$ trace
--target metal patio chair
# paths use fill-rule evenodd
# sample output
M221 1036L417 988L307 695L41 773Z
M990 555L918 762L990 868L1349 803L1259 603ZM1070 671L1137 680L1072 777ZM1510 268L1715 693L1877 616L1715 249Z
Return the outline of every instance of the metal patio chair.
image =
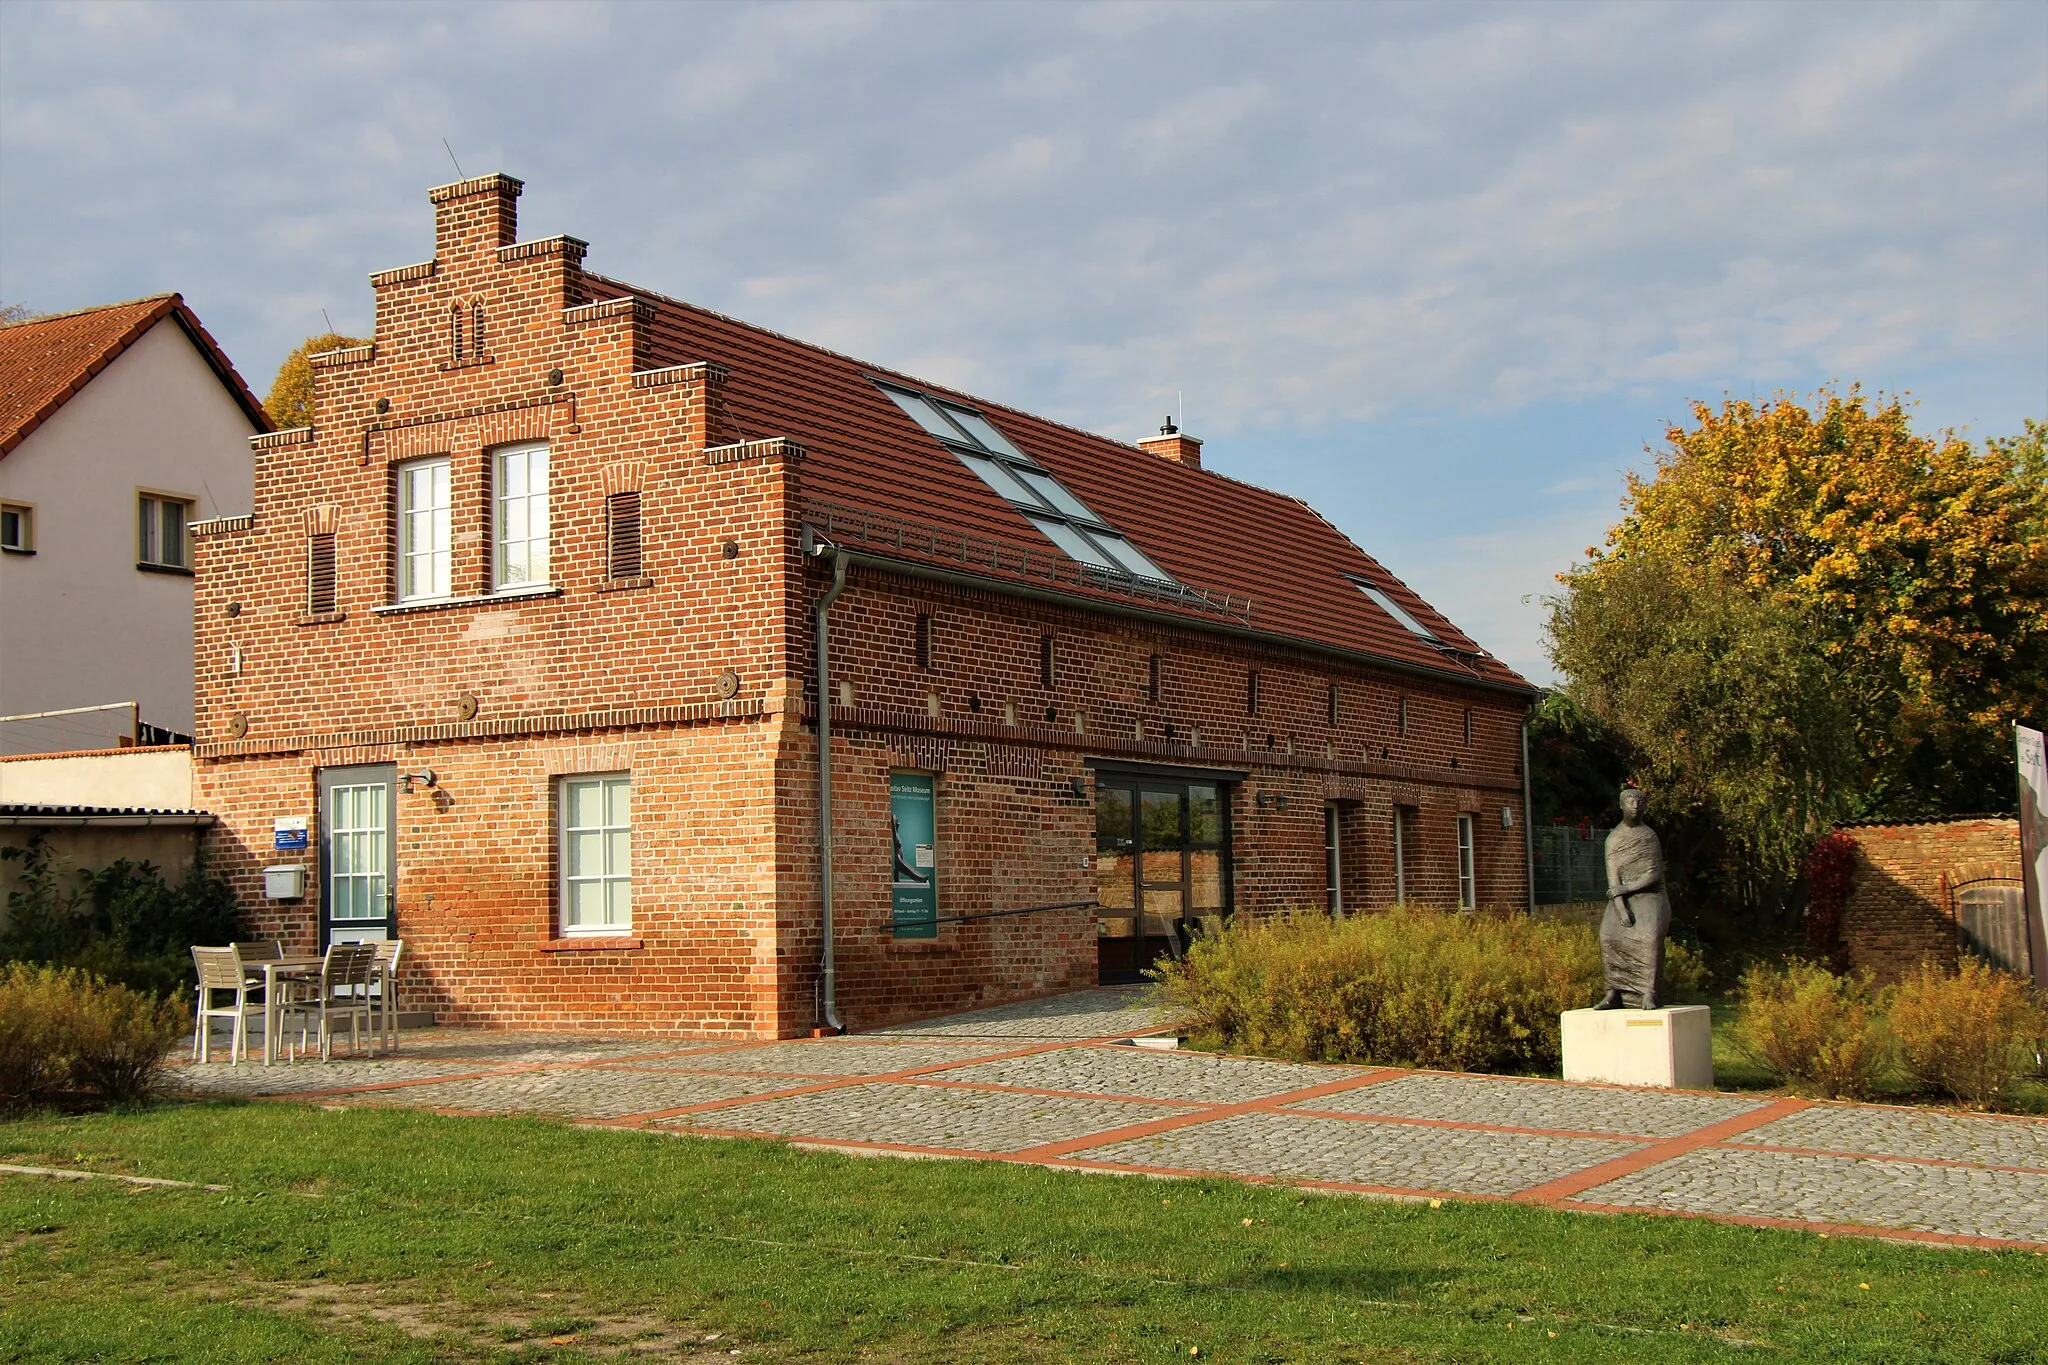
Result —
M291 987L291 993L283 999L281 1033L295 1023L299 1029L299 1046L291 1049L287 1059L295 1062L310 1029L319 1036L322 1062L330 1061L335 1025L346 1019L350 1030L352 1054L361 1055L363 1032L372 1032L372 999L368 989L377 954L374 943L336 943L329 946L318 978L309 977Z
M369 944L376 952L370 981L376 1010L377 1026L374 1034L385 1052L395 1051L398 1037L398 971L403 949L403 939L386 939Z
M251 1012L261 1013L264 1008L262 985L250 982L236 947L191 947L198 980L195 1016L194 1061L203 1063L210 1061L211 1021L216 1018L233 1018L229 1064L233 1065L247 1054L247 1023ZM218 993L229 993L233 1004L217 1006L213 1003Z

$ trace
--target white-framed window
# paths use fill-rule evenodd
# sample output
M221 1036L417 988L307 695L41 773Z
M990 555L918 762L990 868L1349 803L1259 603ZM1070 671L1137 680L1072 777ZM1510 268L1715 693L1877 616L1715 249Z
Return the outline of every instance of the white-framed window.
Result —
M448 597L451 592L452 555L451 546L451 462L445 455L404 462L396 467L398 528L397 592L400 602Z
M1407 809L1396 804L1393 808L1393 816L1391 826L1395 901L1405 903L1408 897L1406 873L1406 837Z
M22 554L33 554L35 549L33 508L25 504L6 503L0 505L0 550Z
M1469 814L1460 814L1456 818L1458 869L1458 908L1467 910L1476 908L1475 839L1474 818Z
M190 569L190 561L187 529L193 505L191 500L158 493L139 493L138 498L138 563L159 568Z
M1326 906L1333 918L1343 918L1345 909L1343 894L1343 870L1341 840L1343 825L1342 808L1332 801L1325 806L1325 838Z
M508 590L549 582L548 447L543 441L499 448L493 453L494 525L493 589Z
M560 929L565 936L623 934L631 931L630 775L624 773L566 776L558 784L560 840Z

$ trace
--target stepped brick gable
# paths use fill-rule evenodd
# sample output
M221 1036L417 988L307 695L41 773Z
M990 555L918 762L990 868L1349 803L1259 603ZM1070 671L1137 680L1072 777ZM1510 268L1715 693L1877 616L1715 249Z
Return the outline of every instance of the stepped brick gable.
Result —
M823 1021L819 707L829 709L836 1011L851 1028L1063 990L1130 973L1232 915L1330 906L1358 913L1396 898L1516 908L1526 900L1519 729L1531 689L1303 504L1205 470L1192 437L1128 446L856 361L587 271L579 239L517 240L518 180L488 175L436 189L433 259L377 273L374 344L317 357L314 425L257 437L254 514L196 526L199 805L220 815L213 841L264 932L310 946L332 935L394 933L406 939L410 1001L453 1023L658 1030L700 1036L795 1036ZM308 869L305 899L264 900L262 867L297 861ZM834 580L826 693L816 687L815 612ZM1026 517L1022 485L1063 490L1040 523ZM1142 571L1076 559L1055 536L1091 555L1142 555ZM303 851L278 829L302 818L311 832Z

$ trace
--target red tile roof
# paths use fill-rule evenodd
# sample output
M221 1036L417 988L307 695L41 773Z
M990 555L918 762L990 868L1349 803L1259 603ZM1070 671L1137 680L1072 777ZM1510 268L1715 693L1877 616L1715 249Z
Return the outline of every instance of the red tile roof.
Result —
M174 317L202 352L226 388L262 432L272 427L259 402L178 293L170 293L0 326L0 459L9 453L118 356L163 318Z
M742 438L788 437L808 447L801 480L805 499L999 542L1025 553L1025 562L1006 569L975 564L973 574L1043 584L1048 561L1066 561L1018 512L900 410L872 381L877 376L974 406L1174 578L1251 609L1244 615L1166 599L1144 605L1199 627L1250 630L1497 689L1534 691L1527 682L1483 649L1304 502L1208 470L1191 468L1122 443L893 372L699 308L591 275L592 301L631 294L656 306L652 366L712 361L730 367L727 416ZM872 536L844 544L891 558L958 563L952 542L920 549L912 536L882 544ZM1384 613L1356 585L1362 581L1380 589L1438 636L1447 649L1434 648ZM1132 599L1088 582L1067 565L1061 591L1122 604Z

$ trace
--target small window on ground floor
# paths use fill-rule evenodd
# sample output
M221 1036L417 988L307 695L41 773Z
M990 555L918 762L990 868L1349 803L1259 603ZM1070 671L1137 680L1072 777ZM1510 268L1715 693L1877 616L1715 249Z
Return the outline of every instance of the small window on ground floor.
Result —
M625 773L563 777L559 786L561 932L565 935L625 934L632 928L631 898L630 777Z
M1461 909L1474 909L1476 904L1475 833L1473 817L1469 814L1461 814L1456 817L1458 868L1458 904Z
M1406 902L1409 895L1408 863L1409 853L1408 827L1411 808L1395 805L1392 812L1391 831L1395 901Z
M1325 806L1325 858L1326 908L1333 917L1342 918L1344 914L1343 881L1344 873L1341 843L1344 825L1342 807L1333 801Z

